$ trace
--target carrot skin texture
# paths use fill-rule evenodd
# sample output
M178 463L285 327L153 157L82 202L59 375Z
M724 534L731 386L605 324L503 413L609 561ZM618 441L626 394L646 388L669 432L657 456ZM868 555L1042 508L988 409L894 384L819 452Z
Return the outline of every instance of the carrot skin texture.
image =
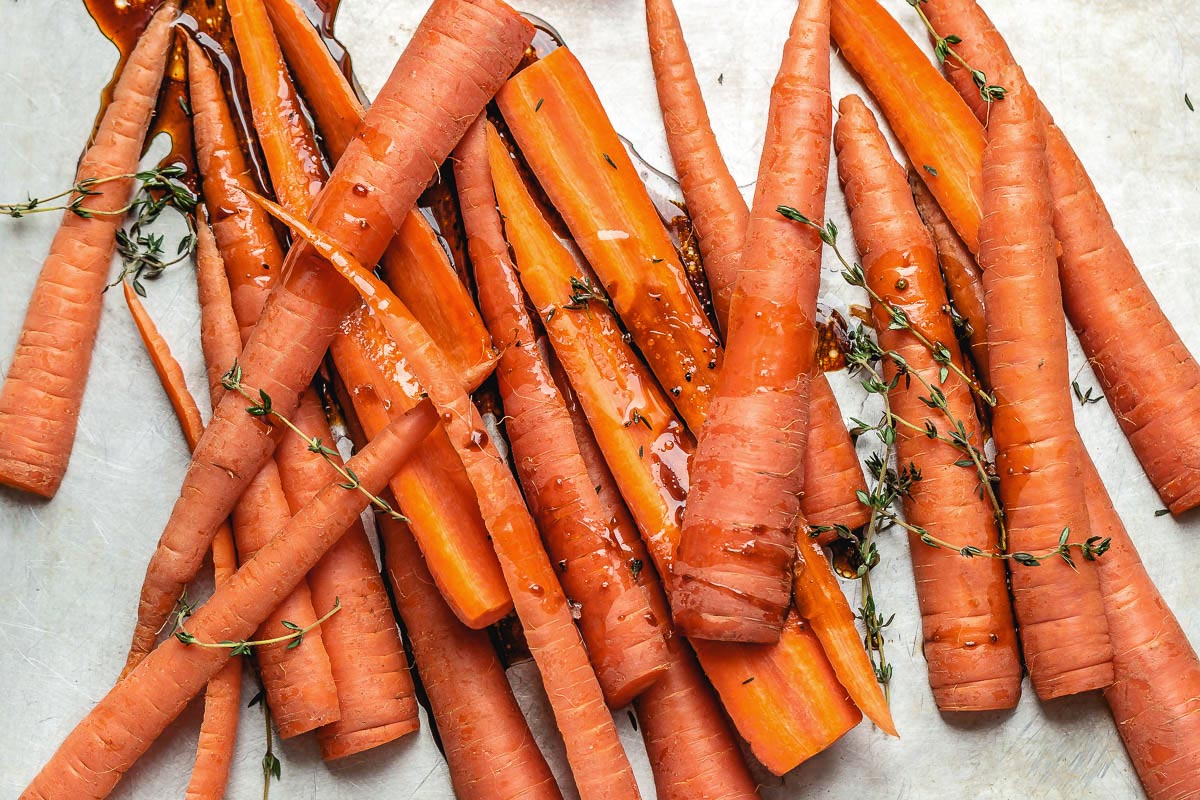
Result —
M493 179L522 283L541 317L549 338L589 420L599 446L663 580L673 581L671 567L688 487L688 461L695 444L644 364L636 358L608 308L561 310L561 287L585 276L586 268L546 221L514 167L502 142L492 137L489 142ZM845 694L812 631L793 614L775 645L752 645L693 640L697 657L728 713L760 762L775 774L783 774L825 748L859 722L862 715ZM639 422L630 422L631 408L639 409Z
M442 160L520 58L533 33L530 25L498 0L437 0L417 29L356 138L338 164L311 212L317 225L348 246L360 260L374 264L433 173L433 165ZM196 572L218 521L226 515L251 477L273 451L276 441L266 427L246 414L244 399L227 395L217 409L194 456L183 490L148 568L129 660L134 665L150 647L181 588ZM270 394L278 411L288 415L296 406L300 389L311 379L341 320L354 303L354 291L306 246L293 247L285 264L286 279L277 286L244 350L241 362L245 382ZM446 79L438 63L454 62L460 70L453 94L440 91ZM425 99L439 97L432 110Z
M691 486L675 568L678 579L670 593L675 623L687 636L734 641L770 642L777 639L789 606L807 427L809 386L816 353L815 307L820 278L821 243L814 230L786 220L776 210L780 204L793 205L811 219L823 219L832 111L828 86L829 2L807 1L799 5L772 94L770 118L747 240L731 305L727 355L691 469Z
M384 547L386 568L441 739L456 797L466 800L560 800L561 794L520 709L487 632L466 628L445 603L433 584L415 541L402 522L380 516L378 527Z
M962 557L959 553L927 546L915 534L909 540L923 626L925 655L935 702L943 711L980 711L1013 708L1020 697L1022 671L1004 564L996 559ZM963 360L946 306L947 298L931 240L914 203L901 166L895 160L871 111L854 95L842 99L835 137L839 169L868 286L888 303L902 309L927 339L944 344L953 362L961 367ZM956 464L964 455L954 446L901 426L896 444L899 462L919 469L921 476L904 499L905 519L936 537L994 553L1000 543L990 503L979 492L979 477L974 470ZM962 422L973 446L981 447L985 433L976 416L971 387L956 373L948 371L944 380L930 350L909 332L890 328L891 309L873 301L872 312L881 347L902 357L912 371L944 392L949 415ZM896 415L921 427L930 421L943 433L951 427L948 417L920 400L927 393L920 381L900 381L888 394ZM897 373L895 363L884 363L885 378L890 381Z
M47 800L54 798L97 800L107 797L125 773L205 685L230 660L230 649L185 645L173 636L150 654L85 716L21 795L22 800ZM189 619L185 628L201 642L238 641L248 639L275 608L280 594L290 592L366 506L365 495L331 484L250 560ZM427 403L395 422L349 463L367 490L377 494L400 463L411 454L415 444L431 430L437 415Z
M1063 251L1059 262L1065 310L1101 383L1103 392L1150 480L1169 509L1177 515L1200 504L1200 366L1162 310L1135 263L1079 157L1040 100L1038 108L1047 129L1047 155L1055 207L1054 226ZM951 30L964 40L955 48L989 76L1016 62L1004 39L984 12L973 0L937 0L927 5L926 11L938 31ZM945 74L980 120L986 120L986 106L968 76L947 62Z
M66 210L34 288L19 337L0 391L0 483L52 499L64 478L71 452L102 309L103 293L122 215L104 213L85 218ZM129 58L91 146L87 149L76 173L75 182L137 172L144 138L155 109L179 4L172 1L156 12ZM101 194L84 198L83 207L103 212L116 212L128 202L134 179L112 180L96 188Z
M608 705L620 709L657 680L668 667L666 644L649 607L649 600L631 568L633 554L621 545L601 504L578 447L572 420L540 347L541 341L525 306L525 298L508 251L496 203L488 159L488 123L482 116L469 130L455 152L455 180L484 317L502 354L497 374L511 452L529 506L566 593L578 604L578 626Z
M803 463L803 492L799 501L800 512L811 527L843 525L853 530L866 525L871 515L867 507L858 501L858 492L868 490L855 444L843 419L841 409L825 375L819 369L812 374L810 386L807 439ZM837 537L835 532L828 531L818 535L818 541L825 543Z
M1018 69L999 72L1010 94L993 109L984 161L984 215L980 231L980 256L985 294L991 382L997 401L993 416L1001 500L1006 510L1010 551L1043 552L1057 548L1061 531L1068 527L1070 540L1078 542L1088 539L1088 517L1074 439L1073 402L1070 395L1065 326L1058 280L1045 154L1045 131L1039 120L1035 100ZM1016 614L1033 687L1042 700L1108 686L1113 681L1112 649L1105 623L1095 562L1078 559L1076 569L1056 558L1036 568L1014 569L1011 576Z

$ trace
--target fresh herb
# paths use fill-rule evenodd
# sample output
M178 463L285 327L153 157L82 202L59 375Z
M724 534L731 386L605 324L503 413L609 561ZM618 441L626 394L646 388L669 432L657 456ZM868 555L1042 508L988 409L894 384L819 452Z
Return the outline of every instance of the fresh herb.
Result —
M952 46L962 43L961 37L954 35L940 36L932 24L922 7L928 0L906 0L914 8L935 41L934 51L940 65L952 59L969 72L983 99L989 103L1003 99L1008 93L1008 89L1002 86L989 83L985 73L972 67Z
M611 302L600 286L587 276L581 278L573 275L570 279L570 289L569 302L561 307L570 310L588 309L590 301L595 301L611 308Z
M1189 95L1185 92L1184 99L1185 103L1188 109L1193 112L1196 110L1191 99Z
M629 565L632 576L635 582L637 581L644 567L643 561L635 558L630 560Z
M1158 509L1153 513L1156 518L1170 514L1170 510L1167 508Z
M534 109L535 113L539 112L544 102L544 98L539 98L536 104Z
M611 157L606 153L602 153L603 157L606 162L615 170L617 169L617 166Z
M938 177L938 173L937 169L932 166L926 164L922 166L927 172L934 177Z
M294 649L301 644L306 634L322 624L341 609L340 598L335 598L332 608L325 614L307 626L303 627L286 620L281 623L289 632L283 635L261 640L252 640L209 642L202 641L183 627L182 620L184 616L183 612L178 612L178 623L173 636L184 645L218 649L229 649L232 656L252 654L253 648L286 642L288 650Z
M1094 403L1098 403L1104 399L1103 395L1097 394L1093 394L1095 388L1089 387L1084 391L1077 380L1073 380L1071 384L1073 393L1081 406L1085 406Z

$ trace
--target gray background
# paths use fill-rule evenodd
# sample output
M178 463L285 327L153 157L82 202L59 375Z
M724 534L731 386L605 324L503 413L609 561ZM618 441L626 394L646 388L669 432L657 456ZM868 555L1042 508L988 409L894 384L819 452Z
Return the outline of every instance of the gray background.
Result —
M141 575L180 484L187 459L184 443L121 301L114 293L106 305L72 465L57 499L51 504L0 491L0 796L15 796L76 722L108 690L123 661ZM1200 116L1186 110L1184 91L1200 99L1200 63L1195 59L1200 13L1189 0L1161 0L1153 9L1112 0L1050 0L1038 3L993 0L986 6L1083 158L1153 290L1190 347L1200 349L1199 291L1191 274L1200 210L1193 191ZM765 796L778 798L1137 797L1141 792L1100 698L1074 698L1041 707L1029 691L1013 713L951 718L939 714L928 694L906 540L889 533L876 581L884 613L898 612L886 642L895 665L893 709L903 738L896 742L865 725L782 781L764 775ZM66 187L116 56L76 0L0 1L0 197L13 200ZM767 96L794 1L677 0L717 132L734 173L749 192L762 142ZM669 166L654 94L639 0L526 0L521 6L554 22L587 67L617 127L656 165ZM1077 410L1080 427L1157 583L1194 641L1200 641L1200 590L1193 581L1200 522L1152 516L1160 505L1104 403ZM283 780L271 790L275 798L452 798L445 768L426 731L391 746L325 767L313 742L305 738L282 747ZM377 91L427 3L422 0L345 0L338 28L369 94ZM0 367L6 369L27 299L57 221L49 216L0 221L4 281L0 290ZM194 705L124 780L113 797L144 800L183 795L200 715ZM192 273L185 267L152 286L150 305L204 406ZM261 794L262 717L253 710L244 715L229 797L252 797ZM514 681L541 734L551 729L528 670L514 673ZM825 299L840 307L863 302L826 263ZM623 713L616 714L647 796L654 796L644 755ZM847 415L862 409L862 392L839 375L834 383ZM841 63L834 62L834 99L860 89ZM883 0L914 34L920 33L905 0ZM1096 385L1072 338L1072 359L1084 386ZM829 214L846 228L842 196L833 185Z

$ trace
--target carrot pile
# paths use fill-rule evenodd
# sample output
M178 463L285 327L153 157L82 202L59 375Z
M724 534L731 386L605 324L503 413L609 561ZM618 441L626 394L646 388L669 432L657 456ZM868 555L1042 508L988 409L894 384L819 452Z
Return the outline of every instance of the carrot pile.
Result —
M975 0L924 0L913 8L931 27L945 77L877 0L800 0L782 49L752 201L747 204L719 146L672 0L644 0L650 59L668 145L698 254L677 244L578 57L500 0L433 0L375 101L367 108L297 0L225 0L236 79L220 77L216 43L167 0L148 19L117 83L40 276L0 396L0 483L52 498L66 472L108 273L174 36L184 60L195 155L195 264L211 419L205 422L135 280L121 280L125 301L193 455L178 498L147 567L126 666L115 686L77 724L20 797L104 799L198 694L205 705L187 798L222 798L234 761L244 663L254 664L279 738L313 735L326 762L384 746L418 729L423 699L458 798L632 800L642 796L612 714L629 706L660 798L756 799L755 763L781 776L829 748L864 719L898 737L889 701L888 621L877 609L870 578L889 530L908 532L931 698L943 713L1014 708L1026 670L1040 701L1102 689L1140 781L1153 800L1200 796L1200 659L1148 575L1076 428L1065 342L1072 323L1148 476L1174 514L1200 504L1200 370L1149 292L1080 162ZM825 259L865 298L836 355L885 407L881 422L845 421L828 379L817 305ZM571 786L560 786L508 681L491 627L511 614L536 668L565 753ZM861 78L909 159L907 172L863 99L830 97L831 43ZM859 259L847 258L825 200L834 155ZM215 589L196 605L185 594L211 552ZM861 438L882 449L859 462ZM860 597L838 579L857 577Z

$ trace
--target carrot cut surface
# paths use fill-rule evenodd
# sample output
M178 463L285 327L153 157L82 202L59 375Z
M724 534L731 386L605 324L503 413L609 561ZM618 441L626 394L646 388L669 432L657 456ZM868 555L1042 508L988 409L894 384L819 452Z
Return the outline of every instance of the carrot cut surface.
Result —
M102 309L102 299L116 239L133 184L132 174L137 172L144 139L154 113L179 6L172 0L156 12L128 59L92 143L83 156L75 177L76 184L104 179L80 205L91 213L79 214L66 210L33 290L19 337L0 391L0 483L48 498L54 497L65 475L73 444Z
M971 446L982 449L984 431L977 418L971 388L957 372L943 369L931 350L910 331L892 328L892 309L897 307L927 340L945 346L952 364L964 363L947 308L946 293L931 240L914 204L902 167L896 161L871 111L853 94L841 100L835 138L840 173L868 287L885 302L872 301L874 324L882 349L900 355L915 378L902 379L889 391L889 402L895 414L918 427L899 426L896 446L899 464L921 475L904 499L905 520L939 539L993 554L999 551L998 533L992 507L980 490L981 477L975 468L957 463L969 457L950 442L928 437L923 429L931 424L947 438L960 422ZM931 688L939 710L956 711L1014 708L1019 698L1022 670L1003 561L986 558L965 558L957 551L927 546L915 534L909 538ZM945 412L924 402L935 388L944 395ZM899 365L885 358L884 377L891 382Z

